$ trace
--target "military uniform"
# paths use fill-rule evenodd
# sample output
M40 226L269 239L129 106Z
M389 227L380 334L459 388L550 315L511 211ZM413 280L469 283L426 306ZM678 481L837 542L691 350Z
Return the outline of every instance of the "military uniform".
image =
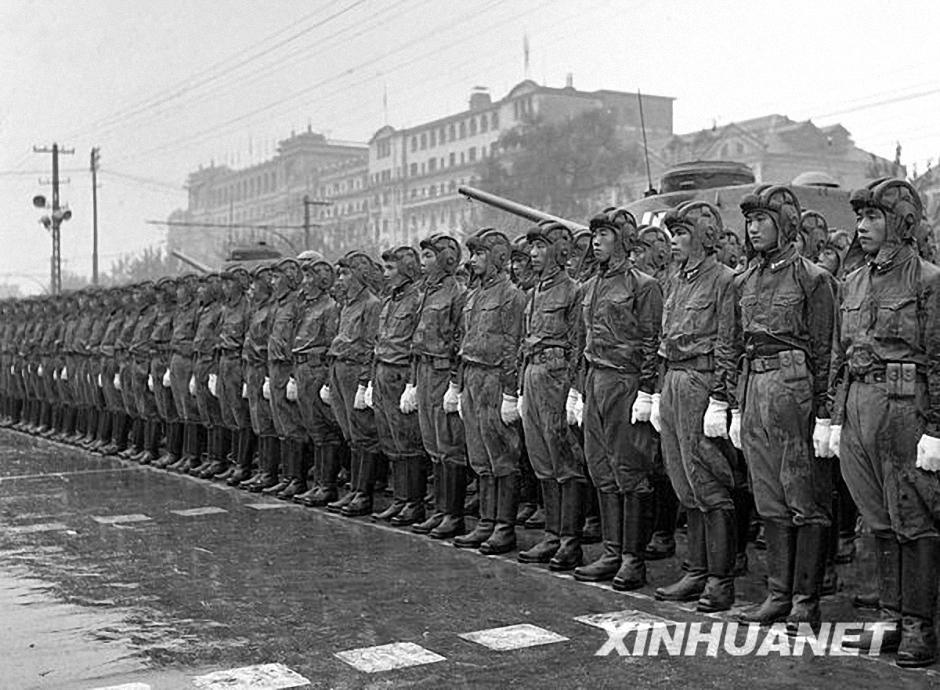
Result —
M229 437L223 426L219 399L209 391L209 375L218 375L218 355L219 333L223 309L218 275L211 274L204 278L204 298L199 314L193 342L193 373L196 405L205 428L207 453L204 461L200 458L192 462L188 470L191 475L203 478L209 478L220 472L224 467L223 459L228 452L227 441Z

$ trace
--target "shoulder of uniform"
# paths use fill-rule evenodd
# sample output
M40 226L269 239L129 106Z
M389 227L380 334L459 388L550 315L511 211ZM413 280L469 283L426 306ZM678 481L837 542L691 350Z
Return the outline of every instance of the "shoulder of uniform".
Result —
M929 283L933 286L940 284L940 267L933 263L923 258L919 258L922 282Z

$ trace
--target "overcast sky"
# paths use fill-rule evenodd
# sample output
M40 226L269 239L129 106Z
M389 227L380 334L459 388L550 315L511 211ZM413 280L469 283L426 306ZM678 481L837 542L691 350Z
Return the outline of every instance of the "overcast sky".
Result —
M188 172L213 161L239 167L271 157L276 141L310 125L330 138L365 142L386 120L382 91L388 92L387 123L406 127L463 109L473 86L488 86L495 100L524 78L523 37L528 34L531 79L559 87L572 72L576 88L634 90L675 97L675 130L680 133L772 113L828 124L842 122L860 146L890 159L899 140L904 164L922 171L940 155L940 2L871 1L766 3L754 0L463 0L150 0L0 0L0 282L17 282L29 293L48 282L50 239L29 202L51 167L50 156L32 153L32 146L56 142L76 150L60 162L70 181L61 192L75 213L62 232L64 268L89 275L91 268L91 185L88 167L91 146L101 147L99 206L101 269L118 256L163 242L164 234L144 219L162 219L187 202L182 187Z

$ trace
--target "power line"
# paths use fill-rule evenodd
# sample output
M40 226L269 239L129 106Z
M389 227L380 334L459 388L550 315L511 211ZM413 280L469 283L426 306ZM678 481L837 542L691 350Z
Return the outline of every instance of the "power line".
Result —
M271 223L267 224L214 223L210 222L197 222L145 220L145 224L175 227L193 227L227 229L258 229L262 230L279 229L305 229L305 225L288 225ZM311 223L309 227L323 227L322 224Z

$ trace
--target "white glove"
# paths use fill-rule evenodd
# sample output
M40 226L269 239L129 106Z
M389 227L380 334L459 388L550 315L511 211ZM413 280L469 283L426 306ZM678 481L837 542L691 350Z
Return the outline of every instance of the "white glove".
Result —
M652 395L643 391L638 391L637 395L631 410L631 424L635 424L639 422L649 422L652 410Z
M940 438L935 437L924 434L920 438L917 447L917 454L916 467L922 470L933 472L940 471Z
M504 393L502 396L502 402L500 410L501 421L506 425L510 425L520 420L520 414L518 404L518 398Z
M121 385L120 374L116 373L113 378L113 387L117 390L121 391ZM99 377L100 379L100 374Z
M321 388L319 392L319 396L321 400L324 404L329 405L331 401L331 390L329 384L324 384Z
M262 395L265 400L270 400L270 377L265 377L262 388Z
M661 393L655 393L651 395L652 403L650 415L650 422L656 432L661 433Z
M733 409L731 413L731 421L728 435L735 448L742 451L741 430L741 411L738 409Z
M818 458L829 458L833 457L830 443L831 435L831 419L816 418L812 437L815 456Z
M11 364L10 369L10 373L13 375L15 375L15 365Z
M189 380L188 388L190 395L195 396L196 394L197 385L194 373Z
M103 388L103 382L102 375L100 372L97 376L97 382L96 380L97 385L99 388ZM86 381L87 381L91 378L90 374L86 374Z
M242 389L242 393L241 395L243 399L248 399L248 390L247 383L243 383Z
M517 407L520 418L524 414L525 406L525 398L523 393L519 392L517 396Z
M353 406L355 410L364 410L368 407L365 400L366 386L359 383L354 399L354 404Z
M39 364L37 368L37 375L41 377L41 375L42 377L44 372L44 368L42 364Z
M703 427L704 435L709 438L728 438L727 425L727 411L729 406L727 402L709 398L709 403L703 418Z
M298 399L298 392L297 383L295 379L291 376L288 380L285 389L286 397L288 401L296 402Z
M164 388L169 388L171 385L171 377L169 368L167 368L163 376L162 380L162 384Z
M830 428L829 443L830 457L839 457L841 450L841 439L842 425L832 425Z
M154 391L154 379L152 374L150 374L149 376L148 374L147 386L149 391L152 392Z
M400 398L400 411L404 414L411 414L417 411L417 390L415 384L407 383L403 392Z
M218 398L217 390L218 376L214 373L209 373L207 381L207 387L209 391L212 396Z
M364 400L366 407L370 409L374 409L373 404L373 385L371 381L367 385L364 394Z
M578 406L580 405L583 412L583 402L581 399L581 395L576 389L572 388L569 391L566 402L566 416L568 426L580 425L578 411Z
M68 380L68 372L67 367L63 367L60 376L61 380L66 381ZM11 372L12 374L12 369L13 367L11 365Z
M443 398L443 410L448 414L457 413L460 405L460 391L458 386L455 382L450 382Z
M463 421L463 394L462 392L457 395L457 413L459 418Z

